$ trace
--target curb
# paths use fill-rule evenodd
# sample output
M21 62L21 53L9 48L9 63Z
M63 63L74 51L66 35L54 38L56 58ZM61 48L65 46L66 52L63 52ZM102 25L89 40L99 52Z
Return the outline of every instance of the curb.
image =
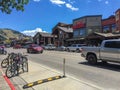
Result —
M33 82L27 84L23 86L23 89L27 88L40 84L51 81L63 78L66 76L55 76L53 77L52 77L45 79L40 80Z
M12 90L16 90L14 86L11 82L9 78L4 74L1 68L0 69L1 73L2 71L2 75L5 80L11 89Z

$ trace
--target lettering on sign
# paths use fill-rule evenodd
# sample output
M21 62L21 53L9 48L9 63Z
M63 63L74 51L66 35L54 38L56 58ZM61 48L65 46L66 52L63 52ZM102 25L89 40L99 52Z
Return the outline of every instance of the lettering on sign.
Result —
M85 27L85 24L82 22L77 22L75 23L77 24L73 25L73 29L76 29Z

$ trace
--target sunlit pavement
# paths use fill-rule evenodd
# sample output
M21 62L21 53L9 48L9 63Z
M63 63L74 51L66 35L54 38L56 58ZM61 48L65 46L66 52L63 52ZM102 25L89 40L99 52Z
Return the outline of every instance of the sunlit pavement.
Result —
M32 85L28 83L31 83L42 80L48 78L56 76L62 76L64 75L58 72L58 71L45 66L39 64L31 61L30 59L29 61L29 72L27 72L23 73L18 76L14 77L10 79L13 83L14 87L15 85L16 90L24 90L23 86L27 84ZM99 90L102 89L98 87L90 84L88 83L86 83L83 81L78 80L74 78L72 78L67 75L66 75L67 77L55 80L50 80L49 82L41 83L37 85L35 85L31 87L25 88L25 90ZM16 52L23 52L21 51L17 51L16 49ZM10 49L9 49L10 51L12 50Z
M71 78L67 77L63 78L47 82L36 85L31 88L34 88L36 90L99 90L99 88L92 86L89 85L84 83L81 81L81 82ZM45 67L39 64L29 61L29 72L24 73L19 76L24 79L27 83L31 83L36 81L41 80L55 76L59 76L58 75L62 76L62 74L57 72L57 71L52 69L48 67ZM24 85L21 85L21 87L22 89Z

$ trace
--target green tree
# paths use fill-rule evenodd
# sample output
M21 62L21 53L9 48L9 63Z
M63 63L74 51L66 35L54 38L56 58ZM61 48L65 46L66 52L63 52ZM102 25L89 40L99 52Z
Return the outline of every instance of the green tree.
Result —
M0 0L0 10L4 13L10 14L12 12L12 8L13 10L14 8L18 11L24 11L24 5L28 4L29 0Z

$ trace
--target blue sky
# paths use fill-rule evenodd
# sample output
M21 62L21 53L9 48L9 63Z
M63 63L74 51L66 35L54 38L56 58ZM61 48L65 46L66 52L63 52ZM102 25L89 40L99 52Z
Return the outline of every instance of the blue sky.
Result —
M102 18L106 18L110 16L111 15L113 15L116 10L120 8L120 0L29 0L29 3L25 6L25 10L24 12L13 10L11 14L7 14L3 13L0 11L0 28L8 28L16 30L30 35L34 35L35 33L39 31L40 32L47 32L51 33L53 27L59 22L68 23L66 24L71 24L73 19L75 19L83 16L90 15L102 15Z

